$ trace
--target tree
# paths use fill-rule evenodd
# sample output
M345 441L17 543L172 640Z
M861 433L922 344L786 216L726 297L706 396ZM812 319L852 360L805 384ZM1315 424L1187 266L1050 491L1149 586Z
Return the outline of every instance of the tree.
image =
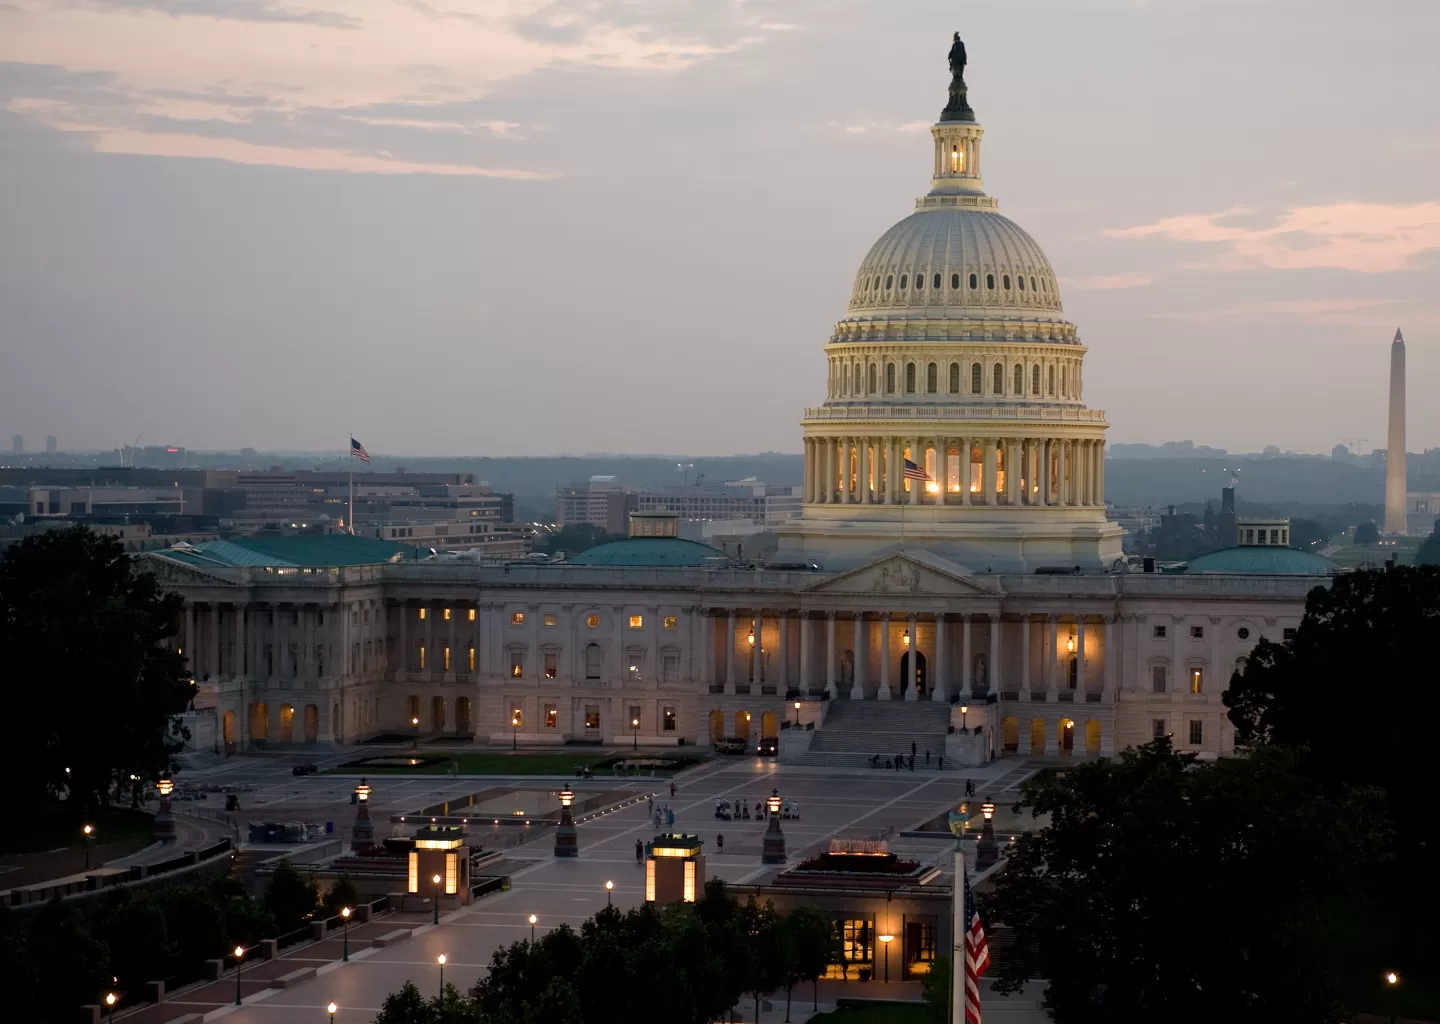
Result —
M1008 957L997 960L996 990L1016 992L1029 978L1046 978L1045 1005L1059 1024L1138 1024L1160 1020L1182 1024L1220 1019L1242 1023L1278 1020L1333 1021L1341 1019L1331 976L1322 957L1324 906L1376 857L1384 832L1372 794L1319 799L1287 751L1266 749L1247 757L1202 764L1159 740L1114 759L1088 763L1026 783L1020 802L1050 824L1019 839L982 910L988 927L1010 927L1016 941ZM1208 896L1224 899L1224 906L1203 905Z
M413 982L407 980L399 991L391 993L384 1000L380 1011L374 1019L374 1024L432 1024L432 1018L425 999Z
M1259 643L1224 698L1239 743L1297 749L1301 769L1328 794L1341 794L1358 787L1375 787L1387 794L1386 808L1394 834L1394 861L1384 871L1389 907L1398 924L1395 929L1378 927L1368 953L1371 957L1440 958L1440 899L1432 880L1435 850L1440 849L1440 830L1433 813L1433 725L1440 713L1440 692L1434 684L1433 638L1440 635L1440 566L1395 567L1389 570L1352 572L1337 576L1330 587L1312 589L1294 639L1287 644ZM1358 693L1383 691L1392 710L1369 719L1364 743L1337 715L1355 705ZM1382 943L1398 940L1389 950Z
M326 912L331 915L337 914L346 906L354 907L359 901L359 892L352 879L348 874L342 873L328 891L324 894L323 903Z
M282 859L277 865L265 889L263 897L264 906L273 917L277 928L284 934L299 928L310 918L320 902L319 886L312 878L303 874L287 859Z
M771 902L759 904L752 895L741 910L739 920L745 939L745 958L743 962L744 990L753 997L757 1024L759 1020L759 1001L761 996L778 988L784 983L788 972L787 951L780 918Z
M194 691L182 657L163 643L175 634L182 600L161 592L154 575L138 572L118 540L78 527L32 535L0 553L0 664L5 667L4 690L8 716L26 727L14 730L0 750L14 813L66 796L77 808L108 803L117 788L130 788L131 775L152 781L169 769L171 755L180 748L183 732L177 716L188 707Z
M74 1020L77 1005L99 1001L100 994L111 987L110 952L108 945L90 935L73 909L56 895L38 914L29 929L28 942L30 958L34 971L30 984L35 994L37 1015L34 1019L45 1024L57 1024Z
M1437 520L1431 534L1427 536L1418 549L1413 563L1418 566L1423 565L1440 566L1440 520Z
M1361 546L1369 546L1377 543L1380 535L1377 525L1372 521L1365 521L1355 526L1354 543Z
M934 1024L948 1024L952 1005L952 984L953 962L949 956L938 956L931 964L931 969L922 979L922 998L926 1006L930 1017Z
M165 914L160 903L146 891L124 890L100 917L99 935L111 951L111 971L123 988L138 989L147 981L168 976L173 953Z
M789 930L795 977L799 980L811 981L814 1008L818 1013L818 980L841 955L841 943L830 915L813 906L802 906L791 909L785 921Z
M34 967L27 935L13 911L7 906L0 904L0 992L5 993L6 1014L17 1020L37 1020Z

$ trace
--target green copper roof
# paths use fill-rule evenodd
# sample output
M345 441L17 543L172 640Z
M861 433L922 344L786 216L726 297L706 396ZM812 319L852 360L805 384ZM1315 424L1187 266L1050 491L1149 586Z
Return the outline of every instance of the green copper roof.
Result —
M1333 562L1322 556L1292 548L1275 546L1237 546L1209 553L1190 560L1182 572L1189 574L1228 574L1306 576L1324 576L1337 571L1339 567Z
M335 534L239 537L168 549L156 553L193 565L214 566L302 567L309 568L376 564L417 558L420 549L373 538Z
M730 560L722 551L699 542L675 537L634 537L598 545L569 559L567 564L606 566L696 566L713 563L715 559Z

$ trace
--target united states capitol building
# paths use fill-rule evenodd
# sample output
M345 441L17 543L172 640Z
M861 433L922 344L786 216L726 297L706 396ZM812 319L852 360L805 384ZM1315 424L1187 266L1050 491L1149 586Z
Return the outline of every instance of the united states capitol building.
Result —
M346 536L224 540L148 553L146 565L185 600L181 645L213 717L216 747L349 743L380 734L473 737L474 744L539 746L589 741L650 747L776 737L786 760L839 765L917 745L966 764L1009 754L1103 755L1168 734L1180 749L1222 755L1234 744L1221 695L1258 639L1282 640L1299 624L1306 594L1334 569L1325 559L1290 548L1286 522L1241 523L1241 546L1197 558L1179 571L1143 572L1121 558L1121 531L1105 514L1106 413L1085 405L1085 344L1064 313L1056 274L1036 240L1003 214L983 185L983 137L957 72L942 119L931 128L930 190L861 259L847 308L824 346L825 402L803 411L804 501L801 515L778 528L779 554L766 564L745 563L677 535L662 513L638 513L631 536L557 563L485 564L415 559L397 544Z

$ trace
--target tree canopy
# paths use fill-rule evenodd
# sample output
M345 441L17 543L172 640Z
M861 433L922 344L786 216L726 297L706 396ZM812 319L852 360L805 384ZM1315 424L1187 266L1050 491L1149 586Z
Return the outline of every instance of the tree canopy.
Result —
M135 776L152 781L166 771L183 735L177 717L188 705L194 692L182 657L161 642L174 635L181 608L179 597L162 593L153 574L138 572L118 540L77 527L32 535L5 550L0 557L0 677L9 719L24 726L12 729L0 753L12 799L29 809L63 795L80 805L105 804Z
M1374 797L1320 800L1284 750L1265 750L1253 756L1207 763L1174 751L1167 739L1036 779L1023 786L1021 806L1050 817L1048 826L1019 838L982 909L989 926L1007 925L1015 937L1014 948L997 960L996 989L1015 992L1028 978L1047 978L1045 1004L1059 1024L1298 1020L1321 1022L1339 1019L1339 1005L1322 956L1324 906L1336 888L1347 884L1347 871L1378 853L1383 832Z

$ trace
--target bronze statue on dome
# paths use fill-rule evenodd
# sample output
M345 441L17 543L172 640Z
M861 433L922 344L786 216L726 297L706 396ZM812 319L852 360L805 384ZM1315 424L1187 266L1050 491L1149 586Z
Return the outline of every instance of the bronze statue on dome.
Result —
M948 57L948 61L952 77L949 89L949 100L941 115L940 121L974 121L974 113L968 103L967 94L967 87L963 77L967 62L967 52L959 33L955 31Z

